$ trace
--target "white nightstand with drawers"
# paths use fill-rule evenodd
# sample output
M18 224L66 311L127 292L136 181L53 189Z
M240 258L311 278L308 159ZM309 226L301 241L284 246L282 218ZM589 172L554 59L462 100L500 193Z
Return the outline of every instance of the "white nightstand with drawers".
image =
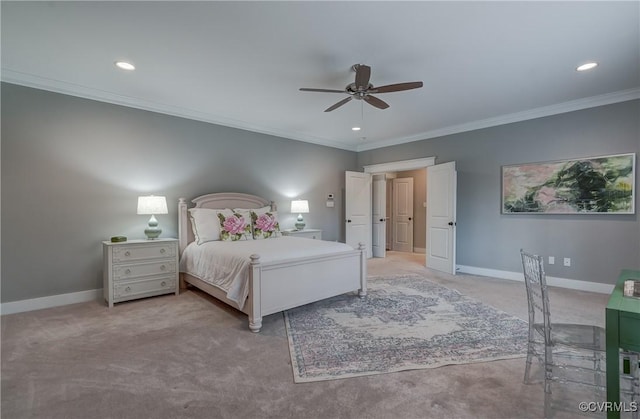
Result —
M322 229L307 229L299 230L291 229L289 230L283 230L282 233L285 236L301 237L319 240L322 240Z
M104 297L110 308L116 303L141 298L170 293L179 294L178 239L156 239L154 240L133 240L115 243L108 241L103 241L103 260L104 266L103 281Z

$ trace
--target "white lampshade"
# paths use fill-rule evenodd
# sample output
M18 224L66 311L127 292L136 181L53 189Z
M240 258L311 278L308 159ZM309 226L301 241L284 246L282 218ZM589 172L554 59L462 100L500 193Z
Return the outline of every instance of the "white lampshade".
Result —
M291 213L299 213L297 214L305 213L309 213L309 207L308 200L294 200L292 201L291 202Z
M137 214L142 215L164 214L168 214L167 202L165 196L140 196L138 199Z

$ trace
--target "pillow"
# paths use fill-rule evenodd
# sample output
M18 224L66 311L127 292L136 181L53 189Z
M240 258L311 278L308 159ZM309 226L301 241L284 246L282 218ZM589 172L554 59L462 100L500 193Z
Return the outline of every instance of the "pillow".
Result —
M220 230L220 236L222 241L228 241L251 240L253 239L252 235L250 219L250 215L248 210L232 210L234 211L228 210L228 212L218 214Z
M251 214L250 214L253 231L253 238L257 240L277 237L281 235L279 225L277 214L277 211L271 211L270 205L259 209L251 210Z
M189 210L192 228L196 243L200 245L206 242L220 240L220 223L217 215L221 212L226 212L231 213L230 209L222 210L203 208L191 208Z

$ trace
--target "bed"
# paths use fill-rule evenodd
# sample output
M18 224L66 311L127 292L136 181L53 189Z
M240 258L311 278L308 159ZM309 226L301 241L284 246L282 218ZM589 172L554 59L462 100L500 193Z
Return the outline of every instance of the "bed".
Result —
M356 291L361 298L367 295L365 245L361 243L358 250L342 243L315 240L296 237L282 237L219 243L214 240L203 243L192 226L192 217L196 208L208 210L240 209L255 210L270 208L272 212L276 211L275 204L261 197L240 193L215 193L200 196L192 200L194 206L190 209L184 197L179 200L178 208L179 220L180 279L181 289L191 285L248 315L249 330L259 332L262 326L262 318L268 315L341 294ZM235 267L238 279L231 285L228 278L217 284L218 271L223 271L228 275L231 268L218 269L208 267L210 257L202 252L224 252L225 260L234 260L241 268Z

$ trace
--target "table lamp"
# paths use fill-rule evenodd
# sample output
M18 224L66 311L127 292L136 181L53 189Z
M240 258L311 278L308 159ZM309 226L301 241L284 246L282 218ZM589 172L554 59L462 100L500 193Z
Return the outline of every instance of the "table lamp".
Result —
M309 207L308 200L292 200L291 203L291 213L298 213L297 221L295 224L296 230L303 230L306 225L302 216L303 213L309 213Z
M162 231L158 226L158 222L154 215L159 214L168 214L166 199L164 196L142 196L138 197L137 215L151 215L148 224L148 228L145 229L145 234L149 240L157 239Z

